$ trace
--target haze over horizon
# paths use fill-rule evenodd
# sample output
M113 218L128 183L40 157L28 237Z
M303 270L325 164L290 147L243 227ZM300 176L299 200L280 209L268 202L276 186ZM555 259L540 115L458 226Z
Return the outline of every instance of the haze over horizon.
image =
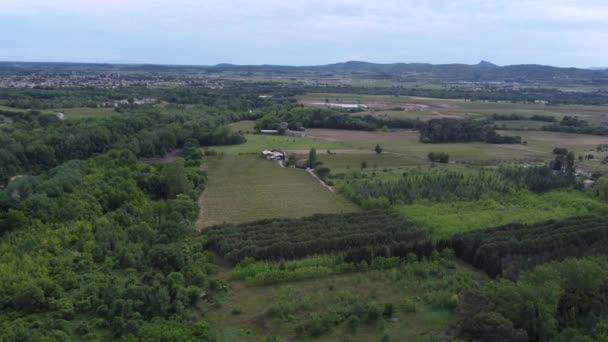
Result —
M482 59L500 65L523 64L539 64L566 67L603 67L608 65L608 2L597 0L498 0L494 1L468 0L453 1L433 0L422 3L412 1L384 0L372 2L361 0L317 0L294 2L263 0L253 2L212 0L201 2L193 0L107 0L102 2L89 0L5 0L0 8L0 30L9 34L0 35L0 61L75 62L210 65L222 63L245 64L319 65L356 60L378 63L413 62L440 64L451 63L477 64Z

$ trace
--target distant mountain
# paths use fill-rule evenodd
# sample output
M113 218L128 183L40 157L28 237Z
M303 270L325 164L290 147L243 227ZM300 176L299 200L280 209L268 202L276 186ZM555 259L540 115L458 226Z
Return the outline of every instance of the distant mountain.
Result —
M599 82L608 82L608 70L601 70L573 68L563 68L533 64L500 66L487 61L482 61L475 65L458 64L399 63L382 64L359 61L347 61L349 62L312 66L254 65L238 65L225 63L212 66L157 65L145 64L98 64L76 63L36 63L14 62L0 62L0 73L45 71L54 72L85 72L89 71L106 72L116 72L120 71L135 72L241 72L285 74L298 73L331 73L366 74L372 77L392 78L401 80L408 79L418 79L448 81L546 81L563 80Z
M409 78L432 79L447 81L530 81L567 80L608 80L608 72L604 70L594 70L574 68L562 68L540 65L517 65L501 66L485 61L474 65L460 64L442 64L436 65L425 63L403 63L381 64L358 61L349 61L347 62L316 66L286 66L264 65L253 66L241 65L219 65L208 68L209 71L258 72L295 73L300 72L328 72L351 73L371 73L396 78Z
M476 65L477 67L490 68L495 68L499 67L499 66L490 62L483 60Z
M587 69L599 71L608 70L608 67L590 67Z

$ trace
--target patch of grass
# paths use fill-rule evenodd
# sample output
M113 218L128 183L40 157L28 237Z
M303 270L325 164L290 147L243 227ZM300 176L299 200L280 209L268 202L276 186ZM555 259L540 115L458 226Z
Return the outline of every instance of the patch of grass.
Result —
M336 213L356 211L356 207L344 198L323 188L316 180L303 170L281 168L277 162L264 160L257 156L226 156L206 157L205 162L208 168L209 179L202 197L198 226L201 227L224 223L240 223L268 218L287 217L301 217L321 213Z
M608 213L608 205L599 202L582 192L565 190L560 190L541 194L536 194L524 191L492 198L473 201L458 201L443 203L422 202L410 205L397 206L397 210L416 224L418 228L429 230L436 238L444 238L459 233L512 223L533 223L553 219L560 219L569 217L587 215L593 213Z
M317 150L338 149L348 148L348 145L340 142L332 142L310 137L291 137L275 135L251 134L245 135L247 142L240 145L214 146L210 148L220 153L231 155L246 154L258 154L264 150L276 149L285 151L289 150L306 151L312 148L316 148Z
M1 105L0 104L0 109L1 111L18 112L26 112L31 111L28 109L23 109L12 107Z
M468 101L460 99L441 99L418 97L378 95L341 94L329 93L311 93L297 98L302 102L322 102L327 98L330 102L339 103L359 103L366 104L386 110L402 104L419 105L414 111L418 117L424 118L423 112L428 112L427 116L452 115L470 117L488 117L494 114L501 114L542 115L552 116L559 119L567 115L578 115L583 119L595 124L608 123L608 111L606 106L566 105L553 106L540 104L522 103L476 101ZM358 114L376 114L372 110ZM407 112L400 112L407 117ZM399 115L394 113L391 115Z
M379 341L386 333L392 341L434 341L445 331L454 318L452 310L462 290L478 286L485 278L479 273L466 268L455 261L446 259L408 263L396 268L338 275L286 284L256 287L245 287L239 282L232 283L232 290L224 295L222 308L210 310L205 317L214 326L228 326L283 340L295 340L298 325L305 327L300 338L308 341L311 337L307 327L311 320L330 320L329 329L316 339L323 341L338 341L346 338L357 341ZM354 331L349 325L349 318L372 306L380 310L378 320L370 323L364 313ZM382 318L382 309L386 304L392 304L394 308L393 320ZM233 315L230 310L237 306L242 309L241 315Z
M67 108L61 110L64 111L66 120L72 120L92 118L97 118L106 117L114 115L118 115L118 113L114 112L114 108Z
M331 169L333 173L359 169L364 161L368 169L399 168L418 166L426 163L425 159L389 153L376 154L374 153L360 153L356 154L333 154L329 155L325 154L318 154L318 160Z
M246 132L250 132L252 133L254 129L255 121L251 120L246 120L242 121L239 121L228 125L232 130L236 132L239 131Z
M449 154L451 161L464 162L488 162L493 161L516 160L522 161L529 160L547 159L551 157L552 147L545 146L542 150L533 147L521 145L501 145L478 142L462 143L422 144L419 140L418 132L407 131L387 132L371 132L322 129L309 129L309 135L335 142L341 142L358 149L370 150L379 143L387 154L396 154L412 160L418 159L422 162L427 160L427 155L431 152L445 152ZM519 135L519 132L508 132L513 135ZM523 133L538 133L536 132L520 132Z
M551 123L529 120L506 120L504 121L494 121L495 125L500 129L519 129L536 130L540 130L544 126L545 126Z

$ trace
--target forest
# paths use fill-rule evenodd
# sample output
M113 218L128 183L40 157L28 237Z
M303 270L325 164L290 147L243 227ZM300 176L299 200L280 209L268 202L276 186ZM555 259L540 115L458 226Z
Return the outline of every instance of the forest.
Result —
M159 328L168 336L197 336L202 340L210 336L204 324L193 325L189 308L203 291L208 291L214 286L209 274L214 270L201 245L188 240L198 210L196 199L204 187L205 177L197 167L182 159L160 166L147 165L139 162L130 150L109 151L84 161L72 160L37 176L24 176L12 182L0 192L2 239L0 246L2 253L0 292L0 324L4 339L13 340L65 340L75 336L85 339L111 339L129 336L142 338Z

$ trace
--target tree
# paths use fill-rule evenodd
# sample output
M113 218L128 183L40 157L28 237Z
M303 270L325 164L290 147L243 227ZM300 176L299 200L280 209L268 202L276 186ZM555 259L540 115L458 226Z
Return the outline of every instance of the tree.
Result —
M381 154L383 150L379 144L378 143L375 147L375 151L377 154Z
M192 184L188 178L184 166L184 159L178 158L173 162L166 164L163 168L161 174L163 193L164 198L175 198L178 194L187 193L192 190Z
M308 163L308 167L310 168L314 168L317 166L318 162L317 157L316 150L315 148L311 148L309 152Z
M575 156L573 152L571 151L567 153L566 157L565 168L565 172L571 174L575 172Z
M315 172L319 177L320 178L324 180L329 174L331 170L328 167L322 166L315 168Z
M592 189L592 193L601 200L605 202L608 202L608 176L603 176L598 179L598 180L594 185Z

